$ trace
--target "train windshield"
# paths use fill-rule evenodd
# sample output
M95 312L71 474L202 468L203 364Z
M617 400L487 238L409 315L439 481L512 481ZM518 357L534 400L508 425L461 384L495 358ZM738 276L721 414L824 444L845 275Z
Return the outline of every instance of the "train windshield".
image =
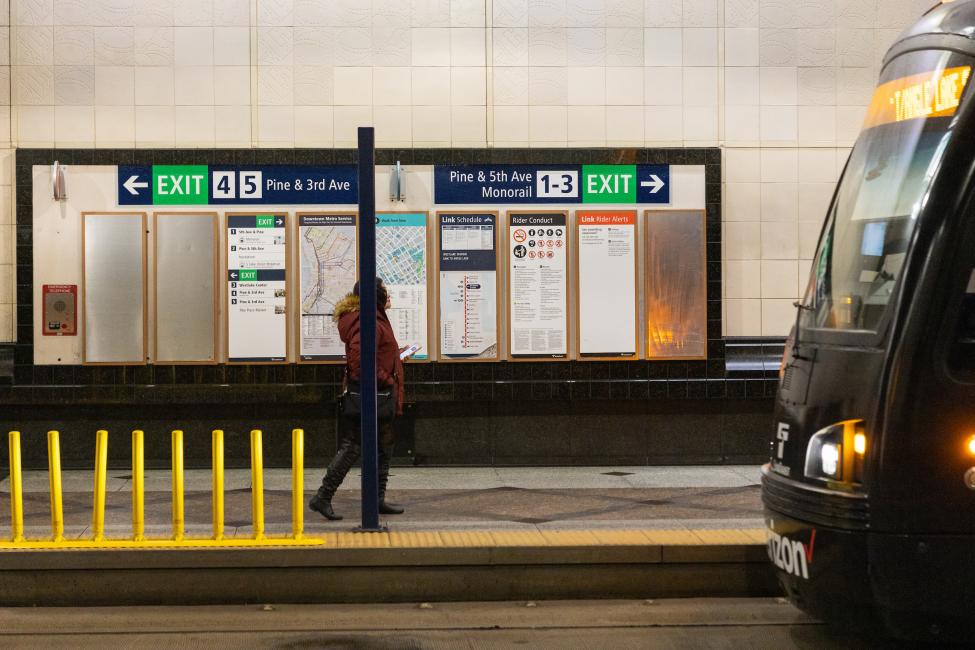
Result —
M895 291L913 231L926 202L928 189L952 134L956 114L973 68L970 58L944 51L924 51L905 54L891 62L884 71L867 112L865 124L850 157L814 261L800 322L802 328L876 332Z

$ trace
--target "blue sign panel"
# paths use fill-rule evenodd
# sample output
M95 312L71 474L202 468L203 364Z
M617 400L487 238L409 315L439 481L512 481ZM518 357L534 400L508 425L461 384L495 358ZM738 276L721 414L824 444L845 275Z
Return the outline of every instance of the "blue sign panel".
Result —
M670 166L664 165L436 165L434 171L434 198L436 204L575 204L670 204Z
M440 271L496 271L496 233L497 218L495 214L473 213L469 214L440 214Z
M117 193L119 205L267 205L313 204L354 205L358 200L357 168L352 165L311 166L271 165L240 166L236 165L159 165L147 166L120 165L117 172Z

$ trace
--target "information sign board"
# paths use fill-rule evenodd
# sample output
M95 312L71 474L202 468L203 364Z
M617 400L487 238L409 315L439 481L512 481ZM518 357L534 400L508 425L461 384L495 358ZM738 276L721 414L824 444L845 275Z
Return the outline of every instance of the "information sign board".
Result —
M299 241L299 279L300 301L299 336L299 360L304 361L334 361L344 359L344 345L340 338L333 317L336 304L351 292L357 277L357 233L355 213L298 213Z
M568 296L567 273L568 245L567 212L508 212L508 296L509 354L511 359L553 358L566 358L568 351Z
M444 359L498 359L497 319L498 312L497 269L497 231L498 217L496 213L442 213L438 214L438 251L440 296L439 317L440 353Z
M588 204L611 203L670 204L670 165L496 165L436 165L434 169L434 194L436 204L567 204L579 203Z
M226 219L227 316L228 363L284 362L287 356L287 316L288 306L286 272L287 247L286 214L236 214L230 213Z
M391 300L391 308L386 311L398 342L401 347L416 344L421 347L410 359L415 360L429 360L428 333L427 235L427 212L412 213L378 213L376 224L376 252L377 276L383 279Z
M579 354L581 358L633 359L637 357L637 333L636 242L636 211L577 211L578 268L578 318Z

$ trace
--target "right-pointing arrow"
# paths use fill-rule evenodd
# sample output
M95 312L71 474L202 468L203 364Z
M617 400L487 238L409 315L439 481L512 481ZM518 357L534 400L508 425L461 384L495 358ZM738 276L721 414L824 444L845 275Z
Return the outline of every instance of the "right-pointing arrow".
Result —
M149 183L145 181L141 182L136 182L139 177L138 175L132 175L123 183L123 187L132 195L138 195L138 192L136 188L147 188Z
M648 187L652 188L650 192L651 194L655 194L661 190L665 186L665 182L659 178L656 174L651 174L650 177L651 180L647 181L643 181L640 183L641 187Z

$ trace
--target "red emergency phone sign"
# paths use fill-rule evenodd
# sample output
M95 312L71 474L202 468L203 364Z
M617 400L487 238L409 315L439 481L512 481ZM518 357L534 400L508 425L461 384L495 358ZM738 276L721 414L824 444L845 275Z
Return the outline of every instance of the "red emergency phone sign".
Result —
M42 335L47 336L77 336L77 285L43 285L42 292L42 314L43 322Z

